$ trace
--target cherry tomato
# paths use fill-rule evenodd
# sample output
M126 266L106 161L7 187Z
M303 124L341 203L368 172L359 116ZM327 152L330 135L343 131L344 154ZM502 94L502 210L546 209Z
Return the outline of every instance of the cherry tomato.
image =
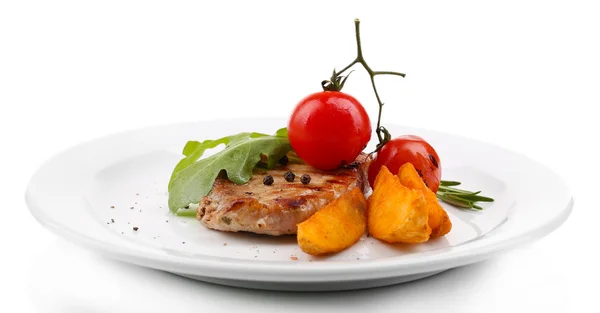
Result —
M337 91L324 91L312 94L303 99L295 108L288 123L288 136L292 147L300 158L310 165L321 170L329 170L337 168L341 165L353 162L366 146L370 139L372 130L370 120L363 106L353 97L345 93Z
M375 178L384 164L392 173L397 174L401 166L408 162L412 163L423 179L425 183L433 192L437 192L441 178L441 164L438 155L432 146L420 137L412 135L405 135L393 139L386 143L380 150L370 165L368 171L368 178L371 186L373 186Z

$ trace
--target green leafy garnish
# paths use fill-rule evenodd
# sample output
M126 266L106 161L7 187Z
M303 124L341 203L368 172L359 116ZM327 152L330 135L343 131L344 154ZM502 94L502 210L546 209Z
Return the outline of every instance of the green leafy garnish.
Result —
M266 159L266 167L270 169L274 167L280 159L292 149L287 136L287 129L282 128L273 135L247 132L214 140L196 141L189 141L183 149L184 158L177 164L172 174L169 186L169 207L172 212L177 214L188 215L191 210L185 208L192 204L199 203L202 197L209 193L215 180L221 171L225 171L229 180L236 184L243 184L248 182L252 176L254 168L262 159ZM200 160L206 149L214 148L221 144L226 144L225 148L221 152Z
M452 181L446 181L442 180L436 194L439 199L447 203L460 208L480 210L483 208L476 204L476 202L492 202L495 200L493 198L482 196L480 195L481 191L474 191L476 192L455 188L453 187L461 184L460 182Z

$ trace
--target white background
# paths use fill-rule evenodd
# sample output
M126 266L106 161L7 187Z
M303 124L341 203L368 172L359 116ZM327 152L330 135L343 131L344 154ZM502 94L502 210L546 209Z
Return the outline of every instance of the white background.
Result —
M596 238L600 208L597 201L599 115L596 110L600 105L600 11L593 1L482 1L358 2L306 1L296 4L256 1L92 1L0 1L0 187L2 214L0 229L0 312L210 312L223 311L278 312L342 311L423 312L433 311L460 312L581 312L597 310L598 244ZM385 106L384 123L397 123L449 132L495 143L528 155L551 167L565 179L575 197L574 213L561 228L541 240L479 264L452 270L425 280L397 286L355 292L302 294L251 291L198 283L166 274L106 260L65 242L38 225L25 206L23 196L28 179L45 159L71 146L104 135L145 126L226 117L286 116L301 97L317 90L334 67L341 68L355 57L353 18L361 18L365 57L374 69L405 71L407 78L382 78L378 83ZM357 71L345 87L374 115L377 108L365 72Z

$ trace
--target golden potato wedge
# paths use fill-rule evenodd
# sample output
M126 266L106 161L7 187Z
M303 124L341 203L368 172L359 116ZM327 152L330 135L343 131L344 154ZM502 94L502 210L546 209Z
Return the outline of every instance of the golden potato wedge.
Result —
M418 243L427 241L431 233L431 229L428 224L428 212L422 190L410 189L402 185L398 176L394 175L384 166L383 166L377 176L373 188L373 192L368 201L368 229L370 234L377 239L391 243Z
M366 230L366 218L367 202L362 192L359 188L355 188L333 201L313 215L307 220L298 224L297 237L298 243L301 249L305 252L312 255L320 255L338 252L347 248L359 240Z
M400 167L398 175L400 179L400 183L406 187L413 189L421 190L423 192L427 208L428 208L428 222L429 226L432 230L431 237L436 237L443 236L451 230L452 224L448 214L440 204L434 192L427 187L413 165L410 163L406 163Z

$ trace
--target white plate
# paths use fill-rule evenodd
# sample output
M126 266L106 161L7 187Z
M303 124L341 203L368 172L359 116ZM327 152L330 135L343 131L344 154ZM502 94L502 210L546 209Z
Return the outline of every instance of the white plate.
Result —
M482 189L484 194L496 198L494 203L484 205L484 211L466 211L445 205L453 223L453 229L447 236L416 245L388 245L366 236L350 248L336 255L318 258L304 254L297 245L294 236L274 237L219 232L207 229L192 218L177 217L169 213L167 206L167 185L171 171L180 158L180 152L187 140L215 138L243 131L273 132L286 122L272 119L203 122L155 127L110 136L80 145L54 157L39 169L28 186L26 198L30 210L40 223L67 239L99 252L108 257L205 281L244 287L283 290L339 290L365 288L393 284L425 277L447 269L480 261L508 248L546 235L564 222L571 212L573 201L563 182L547 168L526 157L489 144L443 133L389 125L391 134L417 134L427 139L437 150L442 161L444 179L461 181L466 189Z

